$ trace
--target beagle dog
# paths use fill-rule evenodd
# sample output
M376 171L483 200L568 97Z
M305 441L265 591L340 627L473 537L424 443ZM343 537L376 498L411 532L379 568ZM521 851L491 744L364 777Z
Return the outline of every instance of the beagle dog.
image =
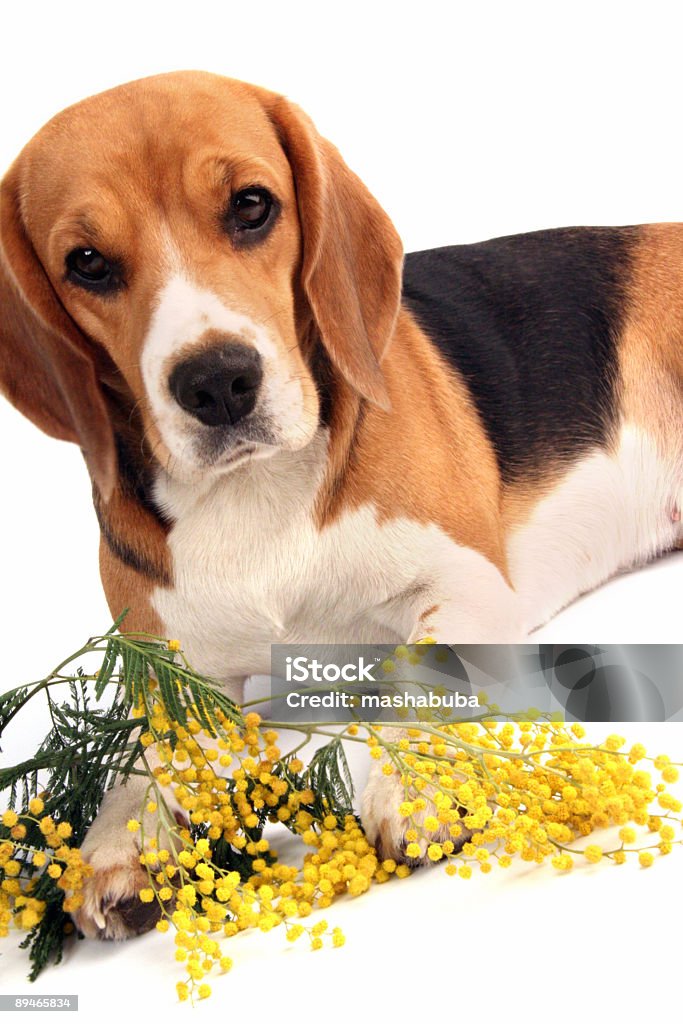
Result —
M0 386L9 400L48 434L80 445L90 474L101 533L100 573L113 616L130 606L125 628L180 638L190 660L239 699L246 676L269 673L271 642L413 642L427 635L448 643L517 642L582 592L681 543L683 484L683 228L680 224L549 230L403 256L400 240L386 213L302 111L280 95L216 75L194 72L154 76L90 98L57 115L31 140L2 180L0 196ZM83 847L96 870L77 924L86 934L118 938L142 929L138 851L124 821L140 812L135 782L111 791ZM402 836L395 792L377 771L364 797L365 829L386 856L401 856Z

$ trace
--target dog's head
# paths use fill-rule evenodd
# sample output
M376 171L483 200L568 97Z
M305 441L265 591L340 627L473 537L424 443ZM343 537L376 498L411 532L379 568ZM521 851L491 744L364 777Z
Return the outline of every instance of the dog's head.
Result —
M148 452L171 473L184 477L227 472L245 460L306 446L319 428L323 385L317 367L325 363L357 393L380 405L387 403L380 363L393 332L400 299L402 247L387 215L304 114L281 96L229 79L203 73L173 73L131 83L89 99L59 114L34 137L5 176L0 191L0 387L14 404L48 434L80 444L98 490L106 497L116 480L116 422L137 420Z

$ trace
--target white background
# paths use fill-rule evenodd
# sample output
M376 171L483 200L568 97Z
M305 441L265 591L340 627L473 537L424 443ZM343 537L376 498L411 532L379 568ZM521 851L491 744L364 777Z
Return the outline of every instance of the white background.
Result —
M576 3L373 3L268 2L60 4L7 5L2 17L0 167L6 167L31 135L57 110L91 93L143 75L181 68L207 69L283 91L307 110L389 211L409 250L568 224L616 224L683 219L681 28L674 4ZM326 913L350 936L346 949L311 957L282 947L277 935L245 937L230 944L241 971L215 984L215 996L200 1011L269 1013L282 1020L320 1013L333 1020L342 991L348 1011L383 1018L433 1015L524 1018L542 999L562 1011L634 1019L640 1009L652 1008L651 978L679 975L676 931L663 943L667 920L680 920L682 851L650 872L587 868L568 880L533 871L459 884L431 872ZM0 399L1 686L44 675L55 659L110 622L97 571L98 533L80 452L44 436ZM679 642L683 553L613 582L573 605L536 636L559 642ZM120 947L81 943L64 967L43 976L34 991L81 992L83 1020L95 1020L105 1007L119 1014L157 1003L165 1015L173 1004L170 944L155 934ZM679 726L639 726L631 733L683 760L683 733ZM26 991L22 957L6 942L0 964L0 991ZM628 947L636 972L623 967Z

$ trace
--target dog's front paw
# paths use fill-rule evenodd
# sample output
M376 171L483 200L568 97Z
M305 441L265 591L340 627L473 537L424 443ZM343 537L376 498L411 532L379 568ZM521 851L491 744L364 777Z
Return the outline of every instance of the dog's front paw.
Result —
M139 894L142 889L150 886L147 871L140 861L141 845L138 832L129 831L127 824L130 819L140 819L144 790L132 777L127 785L115 787L106 794L97 817L89 829L81 849L83 860L93 868L93 873L84 880L81 905L72 915L75 925L86 937L107 940L121 940L146 932L154 927L161 913L158 901L143 902ZM146 836L157 836L158 814L144 812L143 825ZM178 820L180 811L175 811Z
M138 894L148 883L147 874L139 860L139 851L132 843L128 858L118 863L111 863L105 847L97 850L90 860L95 873L84 881L82 892L83 901L79 909L73 912L72 917L78 929L88 938L122 940L145 932L154 927L160 916L160 908L156 899L149 903L143 902Z
M445 822L439 819L443 816L432 801L429 786L421 794L414 794L419 805L406 817L400 812L406 801L405 788L397 771L387 776L382 770L385 760L377 761L373 760L367 784L361 799L361 819L368 840L374 847L381 862L390 859L398 863L406 863L413 866L432 862L436 857L430 856L430 846L434 850L445 843L447 852L457 853L474 833L461 822ZM409 801L414 804L416 800L411 797Z

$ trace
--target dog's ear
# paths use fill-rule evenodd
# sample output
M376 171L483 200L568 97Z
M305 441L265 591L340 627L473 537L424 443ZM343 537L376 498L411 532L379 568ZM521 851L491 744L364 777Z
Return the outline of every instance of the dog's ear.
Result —
M50 436L80 444L91 475L103 497L108 498L114 486L116 459L112 428L105 400L99 386L90 345L59 300L35 251L24 223L21 207L21 157L10 169L0 184L0 390L26 416Z
M400 305L403 251L401 241L390 219L357 176L348 167L335 147L319 135L309 117L283 97L271 95L265 102L268 115L275 126L293 172L303 239L302 285L324 345L333 362L356 391L385 409L389 405L380 362L392 337Z

